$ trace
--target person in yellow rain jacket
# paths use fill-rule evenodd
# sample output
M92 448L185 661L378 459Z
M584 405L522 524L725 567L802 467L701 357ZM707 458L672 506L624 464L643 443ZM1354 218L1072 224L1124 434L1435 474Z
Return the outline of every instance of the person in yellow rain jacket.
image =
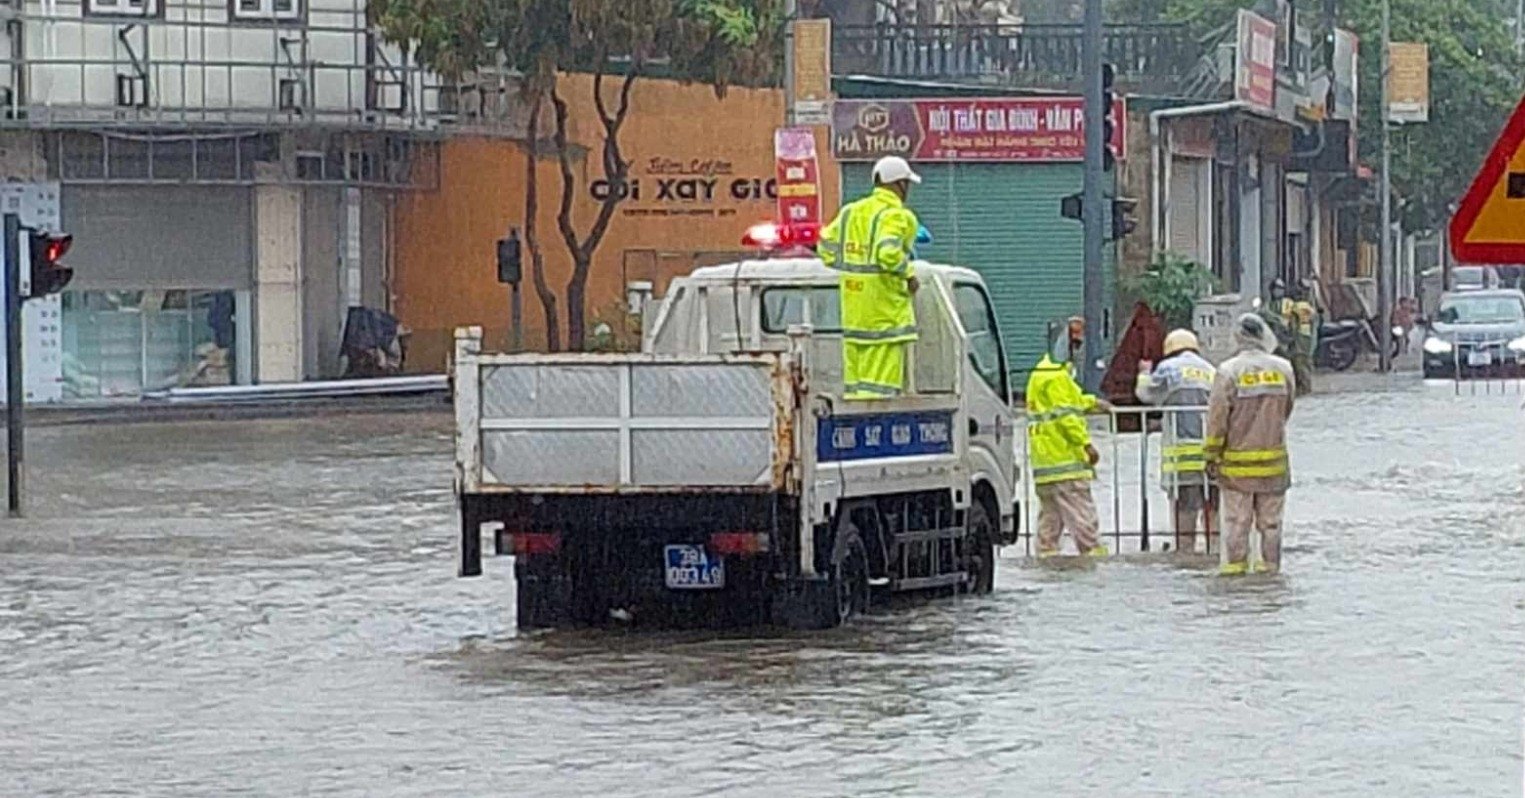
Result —
M1090 413L1109 411L1110 404L1084 392L1075 379L1073 359L1083 332L1083 321L1070 319L1068 335L1059 336L1050 354L1045 354L1030 375L1026 390L1026 407L1028 419L1030 466L1040 506L1038 520L1038 554L1041 559L1059 554L1062 532L1068 528L1081 555L1107 556L1107 549L1099 543L1099 522L1090 485L1099 454L1092 443L1085 416Z
M878 160L873 171L875 186L870 195L844 206L833 221L822 230L817 253L828 267L840 272L840 298L843 333L843 371L845 396L850 399L879 399L897 396L904 391L906 351L918 337L912 299L918 287L911 255L920 224L905 203L912 185L922 182L905 159L892 156Z
M1208 471L1222 487L1225 506L1222 574L1241 575L1248 571L1250 531L1252 527L1261 533L1262 558L1258 569L1276 572L1280 567L1285 496L1290 486L1290 469L1285 429L1295 403L1296 379L1292 364L1273 354L1278 341L1263 318L1253 313L1241 316L1233 333L1239 353L1218 367L1209 401L1204 452Z

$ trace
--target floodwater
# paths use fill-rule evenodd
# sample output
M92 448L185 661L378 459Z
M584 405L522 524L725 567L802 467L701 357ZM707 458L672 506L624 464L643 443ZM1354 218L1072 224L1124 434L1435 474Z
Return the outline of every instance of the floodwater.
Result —
M1224 581L1201 569L1123 560L1077 570L1030 569L1010 550L994 595L895 608L836 632L812 635L631 634L614 631L515 635L510 561L490 559L486 578L457 581L447 418L394 416L33 430L30 443L35 519L0 526L0 794L699 796L892 795L1514 795L1520 790L1525 595L1525 416L1519 396L1453 396L1449 386L1412 384L1316 397L1299 404L1293 439L1295 479L1284 577Z

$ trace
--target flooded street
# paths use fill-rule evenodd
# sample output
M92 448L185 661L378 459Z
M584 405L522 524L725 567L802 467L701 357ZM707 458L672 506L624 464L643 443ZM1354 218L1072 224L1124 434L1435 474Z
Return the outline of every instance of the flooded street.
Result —
M1453 396L1451 386L1408 381L1381 392L1333 393L1300 402L1292 434L1294 480L1283 578L1225 581L1200 569L1114 560L1083 571L1029 568L1009 549L993 595L893 608L832 634L725 636L586 632L515 636L511 560L489 559L485 579L457 580L448 419L443 415L34 429L29 438L34 519L0 525L0 795L259 794L612 796L975 795L1510 795L1520 790L1525 594L1525 416L1519 396Z

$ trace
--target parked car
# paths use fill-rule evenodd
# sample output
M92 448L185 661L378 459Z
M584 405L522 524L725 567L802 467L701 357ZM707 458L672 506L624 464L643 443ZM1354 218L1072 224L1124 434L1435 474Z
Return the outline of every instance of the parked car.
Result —
M1451 273L1451 284L1447 289L1453 292L1470 291L1500 288L1500 277L1498 271L1492 267L1469 265L1459 265L1452 268Z
M1423 368L1426 378L1490 376L1520 376L1525 357L1525 293L1517 289L1483 289L1443 294L1437 312L1431 317L1423 347Z

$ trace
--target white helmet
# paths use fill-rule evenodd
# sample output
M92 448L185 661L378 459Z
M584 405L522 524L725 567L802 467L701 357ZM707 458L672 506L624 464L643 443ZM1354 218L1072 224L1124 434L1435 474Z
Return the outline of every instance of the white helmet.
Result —
M873 177L877 184L890 184L906 180L916 184L921 184L921 177L915 172L904 158L897 156L886 156L877 161L873 168Z
M1200 350L1200 345L1197 337L1192 331L1184 329L1177 329L1168 334L1164 340L1163 351L1164 355L1171 355L1186 350Z

